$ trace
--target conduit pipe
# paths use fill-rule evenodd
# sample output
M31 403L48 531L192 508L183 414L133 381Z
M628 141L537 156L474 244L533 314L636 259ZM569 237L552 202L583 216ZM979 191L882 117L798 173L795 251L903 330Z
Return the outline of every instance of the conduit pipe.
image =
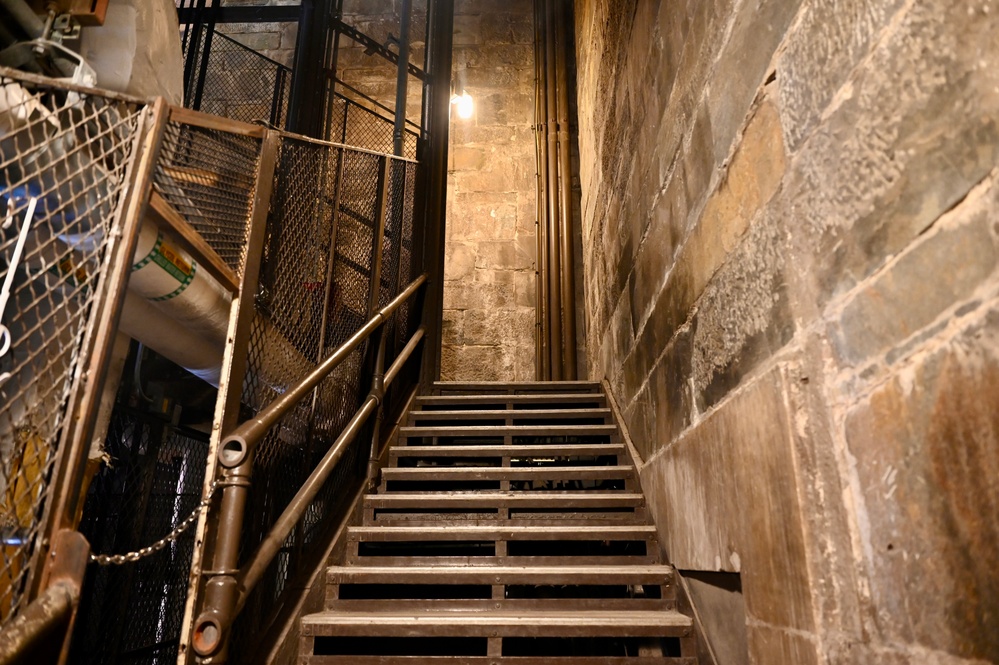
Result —
M557 136L557 96L555 88L555 47L554 4L553 0L545 0L545 77L547 160L547 177L548 187L546 191L548 220L547 228L548 264L549 277L547 287L548 310L551 342L551 366L550 379L556 381L563 379L562 338L562 313L561 290L552 284L553 279L562 277L559 234L557 225L559 217L559 197L554 193L558 185Z
M537 376L538 380L548 380L551 374L550 339L547 294L549 290L548 252L547 241L548 231L547 214L547 144L544 120L546 116L545 73L543 43L544 26L543 3L537 0L534 4L535 35L535 127L537 192L536 207L536 255L537 275L536 288Z
M572 220L572 182L569 122L569 97L567 12L564 0L535 0L536 115L538 180L538 357L537 361L539 380L573 380L577 377L575 280Z
M563 377L567 380L577 379L575 314L576 316L572 221L571 157L570 153L569 130L568 58L569 46L567 38L565 0L552 0L556 6L555 18L556 26L556 79L558 115L559 200L560 284L562 312L562 331L563 339L562 350L564 366Z

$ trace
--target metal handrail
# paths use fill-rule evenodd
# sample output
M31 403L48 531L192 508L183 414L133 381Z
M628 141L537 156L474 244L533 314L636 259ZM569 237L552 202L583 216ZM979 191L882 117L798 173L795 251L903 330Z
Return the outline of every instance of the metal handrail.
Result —
M337 85L350 91L359 97L364 101L373 105L389 113L394 115L395 111L386 105L378 101L337 77L331 76L331 80ZM334 88L334 94L339 96L347 101L363 108L366 108L363 104L341 93L337 93ZM422 130L419 124L407 118L405 122L418 130ZM393 122L390 118L385 117L380 114L374 113L387 122ZM417 132L407 130L410 134L418 136Z
M223 467L234 468L243 463L249 454L275 424L304 398L334 369L377 329L428 279L425 273L412 282L384 307L377 311L372 318L312 371L251 419L243 423L226 436L219 449L218 458Z
M260 580L339 462L344 452L354 441L373 413L379 414L387 385L394 379L418 346L425 332L422 325L408 341L386 373L382 375L381 365L385 342L384 332L380 331L378 358L370 390L363 403L289 503L246 564L238 569L215 574L208 584L216 586L222 596L231 599L208 606L195 621L193 643L195 650L204 655L216 650L246 602L252 590ZM384 307L378 310L370 320L316 368L253 418L235 429L220 445L219 459L229 463L239 454L237 465L245 463L249 453L280 419L303 399L337 366L355 349L385 323L390 315L411 297L429 279L426 272L414 280ZM225 446L229 446L230 455L225 457ZM377 425L373 440L378 436Z
M239 596L232 618L239 614L250 593L263 576L271 562L281 549L292 531L337 465L344 452L355 439L368 419L378 407L382 397L376 390L372 390L346 427L289 503L268 534L246 564L241 568L238 576ZM387 389L418 346L426 330L421 326L413 335L386 372L383 389Z

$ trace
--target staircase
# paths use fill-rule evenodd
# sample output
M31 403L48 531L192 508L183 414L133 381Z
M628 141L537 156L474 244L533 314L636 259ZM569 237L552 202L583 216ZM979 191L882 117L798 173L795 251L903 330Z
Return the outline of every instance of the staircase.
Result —
M380 487L364 497L364 524L349 529L345 561L328 569L325 611L303 617L300 664L347 664L515 663L525 665L570 663L695 665L695 640L691 619L676 611L673 569L662 561L655 531L648 518L632 459L599 384L584 381L510 384L436 384L436 395L419 397L381 475Z

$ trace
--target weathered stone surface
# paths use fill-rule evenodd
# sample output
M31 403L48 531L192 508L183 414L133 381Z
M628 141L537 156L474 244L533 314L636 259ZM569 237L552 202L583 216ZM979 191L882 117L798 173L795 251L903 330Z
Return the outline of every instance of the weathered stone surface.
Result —
M993 565L999 555L999 529L995 518L999 510L999 396L999 314L994 308L991 314L936 350L925 354L849 412L846 427L848 445L856 460L857 486L867 519L861 535L879 629L887 640L918 644L965 658L991 662L999 660L999 640L992 628L999 617L999 582Z
M833 336L841 355L847 363L857 363L891 349L933 322L939 315L969 299L995 270L998 255L992 226L998 220L999 184L991 181L991 188L981 190L942 220L936 232L924 236L896 261L890 265L846 304ZM939 270L954 257L962 258L947 270Z
M788 37L785 55L779 60L778 77L781 88L780 96L788 142L792 149L796 149L807 134L817 123L821 114L841 89L854 65L865 55L875 39L887 26L888 20L902 4L903 0L816 0L805 3L799 27Z
M699 410L704 410L717 403L760 363L771 357L792 339L795 328L789 305L784 274L786 268L784 240L781 228L769 217L765 217L748 232L742 244L721 269L706 289L692 320L693 331L691 379Z
M999 11L992 1L978 9L949 13L945 22L936 4L917 3L896 21L850 82L838 105L802 148L793 165L787 187L794 216L798 250L803 257L814 256L815 266L809 271L814 300L824 303L856 286L966 195L999 162L999 49L982 49L993 40L999 25Z
M766 374L733 396L724 409L717 410L649 459L641 469L641 477L672 563L682 569L740 572L749 618L788 632L814 630L799 499L796 486L791 425L785 381L779 369ZM753 645L754 623L749 622L750 644Z

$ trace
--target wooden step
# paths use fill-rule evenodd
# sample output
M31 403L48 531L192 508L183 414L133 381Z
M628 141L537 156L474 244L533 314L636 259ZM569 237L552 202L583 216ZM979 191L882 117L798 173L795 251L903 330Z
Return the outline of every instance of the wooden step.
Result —
M399 431L400 437L447 437L454 438L514 436L525 437L567 437L590 436L614 436L618 433L616 425L585 425L539 426L535 425L489 426L433 426L417 427L411 426L401 427Z
M386 611L382 612L341 612L329 610L303 617L301 630L304 636L426 637L687 637L693 628L691 618L674 611L598 611L594 610L555 612L544 611L507 613L497 612L450 612L406 613Z
M415 457L421 458L436 457L510 457L521 458L544 457L587 457L609 455L622 455L628 452L624 443L607 443L605 444L557 444L539 445L523 444L511 445L505 444L499 445L419 446L395 446L389 449L389 459Z
M551 585L670 585L673 579L672 566L660 565L605 566L536 566L532 567L514 566L466 567L461 566L419 567L384 567L359 565L355 566L334 566L327 569L327 584L401 584L488 585L500 584Z
M539 526L527 525L519 526L443 524L437 527L419 526L358 526L348 528L348 539L367 542L388 542L411 541L418 542L441 541L516 541L521 540L544 541L562 541L575 540L598 541L627 540L651 540L656 538L656 528L650 525L574 526Z
M403 467L390 467L381 470L383 483L398 481L431 481L435 482L462 481L498 481L507 480L530 481L557 480L599 480L628 479L634 476L634 468L630 466L552 466L539 467Z
M505 508L526 509L539 508L555 510L564 509L612 509L644 506L643 494L626 491L617 492L597 491L591 492L547 491L532 493L510 492L406 492L370 494L364 498L365 507L376 509L412 509Z
M433 384L434 393L454 392L465 394L490 393L495 394L521 393L538 394L545 394L555 392L583 392L602 393L603 388L599 382L585 381L510 382L452 382L438 381Z
M609 419L612 413L610 409L604 408L541 409L507 409L413 411L409 413L410 419L416 422L427 420L494 420L510 418L521 420L531 419L542 420Z
M477 405L482 409L482 405L495 404L534 404L543 405L549 408L557 404L576 405L570 408L578 408L578 404L598 404L602 407L606 405L606 397L601 393L546 393L542 395L519 394L497 395L446 395L420 396L415 399L414 406L467 405Z
M697 665L697 659L693 657L643 656L630 657L586 656L553 657L549 656L526 657L522 656L391 656L369 656L347 655L341 656L309 655L302 662L309 665L508 665L692 665ZM315 638L307 637L302 640L308 642Z
M335 567L327 570L326 609L366 611L390 609L423 612L447 609L458 611L531 610L546 609L550 611L593 609L632 611L676 609L671 566L618 566L435 566L413 567L385 566L377 567L360 565Z

